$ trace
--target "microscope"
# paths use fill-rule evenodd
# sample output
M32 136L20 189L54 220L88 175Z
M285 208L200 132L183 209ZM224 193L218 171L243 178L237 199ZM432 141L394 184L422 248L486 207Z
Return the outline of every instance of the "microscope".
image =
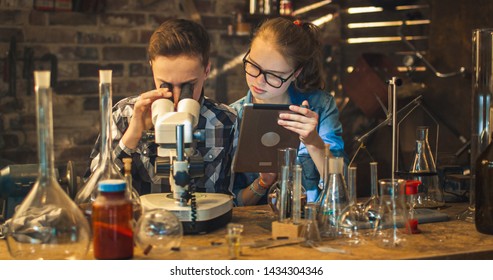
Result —
M193 85L188 83L182 85L180 99L175 110L173 101L169 99L159 99L153 102L151 107L152 113L152 121L154 125L154 132L151 136L158 145L155 166L155 172L156 176L169 179L172 194L154 193L141 196L141 203L144 212L153 209L163 209L173 212L182 223L184 234L206 233L226 225L232 218L233 199L230 195L214 193L195 193L195 187L190 184L192 179L204 176L204 163L203 158L195 149L195 143L203 139L204 133L195 130L199 120L200 103L193 99ZM160 87L168 87L166 83Z

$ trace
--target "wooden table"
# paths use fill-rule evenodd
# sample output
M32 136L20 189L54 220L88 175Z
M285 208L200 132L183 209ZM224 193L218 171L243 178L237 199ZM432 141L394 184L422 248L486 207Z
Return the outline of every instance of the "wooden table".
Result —
M418 226L423 233L414 235L406 235L406 243L405 247L391 249L379 247L374 240L367 238L359 246L339 246L336 241L325 241L323 245L345 250L347 253L326 253L310 248L303 247L298 244L269 248L252 248L244 245L241 250L241 256L237 259L258 260L281 260L285 259L294 260L337 260L358 259L369 260L376 259L380 260L395 259L493 259L493 235L481 234L475 230L474 224L462 221L455 220L454 215L467 208L467 204L448 204L445 208L439 211L444 211L451 217L450 221L445 222L422 224ZM179 260L183 259L202 260L213 260L230 259L225 239L226 229L222 228L208 234L200 235L187 235L183 237L181 251L162 255L154 254L144 255L141 249L136 247L134 259L168 259ZM271 223L275 218L267 205L262 206L242 207L234 208L232 222L245 225L242 235L242 244L250 244L259 240L268 240L271 236ZM11 259L6 247L6 243L3 239L0 243L0 259ZM91 259L94 257L91 248L86 258Z

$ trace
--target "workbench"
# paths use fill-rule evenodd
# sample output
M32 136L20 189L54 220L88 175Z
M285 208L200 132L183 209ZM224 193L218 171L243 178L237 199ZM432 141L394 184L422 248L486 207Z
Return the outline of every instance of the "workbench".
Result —
M276 219L273 213L267 205L242 207L233 208L232 223L244 224L244 230L241 236L241 255L236 259L245 260L371 260L408 259L493 259L493 235L487 235L477 232L473 223L456 220L455 215L467 208L468 204L460 203L456 204L448 204L441 210L450 216L450 221L420 224L421 234L405 235L406 241L405 246L397 248L383 248L377 245L375 241L368 237L363 237L363 243L356 246L338 245L339 240L324 241L322 245L346 251L342 253L331 253L321 252L311 247L304 247L297 243L281 246L271 246L255 248L249 245L264 241L268 243L271 236L271 223ZM179 251L174 251L167 254L152 254L144 255L141 249L136 246L135 250L134 259L161 259L180 260L184 259L199 260L225 260L230 259L226 238L226 228L222 228L210 233L199 235L185 235ZM1 240L0 245L0 259L11 259L6 246L6 240ZM87 255L87 259L93 259L92 248Z

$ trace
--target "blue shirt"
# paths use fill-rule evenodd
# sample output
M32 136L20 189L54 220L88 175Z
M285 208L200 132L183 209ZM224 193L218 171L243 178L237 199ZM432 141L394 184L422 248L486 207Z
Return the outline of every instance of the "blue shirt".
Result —
M342 137L342 126L339 120L339 113L334 98L328 93L322 90L318 90L307 92L299 92L293 84L288 89L288 93L292 105L301 105L304 100L308 101L311 110L315 112L319 115L318 133L324 142L330 144L330 151L335 156L345 157L344 148L344 143ZM319 192L318 186L320 179L320 175L304 144L300 143L298 154L298 162L302 165L303 173L302 184L306 190L308 202L312 202L317 199ZM249 186L258 177L258 173L236 173L233 187L233 191L237 205L241 205L241 201L237 201L238 194L240 190ZM252 103L252 95L250 90L247 95L230 105L238 112L238 123L241 124L241 120L243 116L243 105L247 103ZM265 194L259 203L266 203L266 198Z

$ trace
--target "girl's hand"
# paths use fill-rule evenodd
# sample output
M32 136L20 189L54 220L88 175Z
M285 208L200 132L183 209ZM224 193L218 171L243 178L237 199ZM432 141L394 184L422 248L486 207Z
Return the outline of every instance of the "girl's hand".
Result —
M292 111L298 114L285 113L281 113L279 116L278 124L298 134L302 142L306 145L323 145L323 142L319 135L317 131L319 116L317 113L309 109L308 101L304 100L301 106L292 105L288 108Z
M277 178L277 173L259 173L259 177L265 185L270 187L271 186L276 182Z

